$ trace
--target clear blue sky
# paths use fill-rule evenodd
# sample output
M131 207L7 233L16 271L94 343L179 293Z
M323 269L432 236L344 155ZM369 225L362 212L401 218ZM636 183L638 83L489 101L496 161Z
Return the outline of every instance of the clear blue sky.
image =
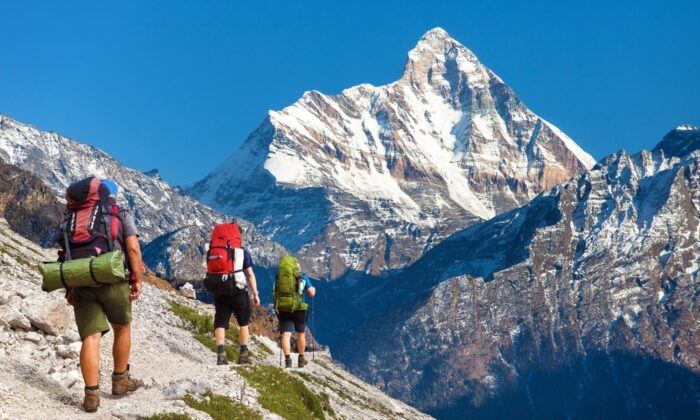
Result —
M622 148L633 152L653 146L664 133L681 123L700 123L700 1L662 2L640 0L615 2L453 1L182 1L44 2L0 0L0 112L45 130L51 130L100 147L130 167L146 170L156 167L173 184L186 184L201 178L235 150L264 117L268 109L280 109L294 102L304 91L313 89L332 94L358 83L384 84L399 78L407 54L424 32L434 27L443 27L505 80L532 110L560 127L597 159Z

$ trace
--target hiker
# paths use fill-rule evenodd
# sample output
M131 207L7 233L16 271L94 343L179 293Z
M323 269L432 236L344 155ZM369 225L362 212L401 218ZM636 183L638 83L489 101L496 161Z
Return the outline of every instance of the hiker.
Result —
M298 356L297 366L302 369L307 363L304 355L306 344L305 335L308 304L304 302L304 290L313 299L316 291L307 275L301 272L298 260L291 256L283 256L280 261L273 292L274 306L278 316L279 330L281 337L281 345L285 358L285 368L292 368L291 351L291 336L293 329L296 333Z
M225 365L229 362L224 348L225 338L225 332L229 327L231 315L235 316L239 329L239 364L252 364L248 348L250 315L251 311L249 289L252 295L253 301L256 306L260 305L260 301L253 266L252 258L248 250L241 246L241 235L239 226L234 222L230 223L217 224L214 228L207 253L207 276L204 281L205 288L214 295L215 316L214 321L214 332L217 349L217 365Z
M118 207L115 200L118 188L114 182L91 177L70 185L66 191L67 209L58 231L57 241L61 247L58 258L61 262L91 257L116 250L122 250L126 258L123 262L126 268L133 267L142 268L129 271L129 280L111 284L66 288L66 300L73 307L78 331L82 341L80 356L80 365L85 385L83 407L86 412L96 412L100 403L99 381L100 345L101 337L110 331L110 324L114 331L112 389L112 395L122 395L135 390L143 385L142 381L129 377L129 360L131 341L132 302L139 298L142 288L143 267L138 239L139 235L133 219L127 211Z

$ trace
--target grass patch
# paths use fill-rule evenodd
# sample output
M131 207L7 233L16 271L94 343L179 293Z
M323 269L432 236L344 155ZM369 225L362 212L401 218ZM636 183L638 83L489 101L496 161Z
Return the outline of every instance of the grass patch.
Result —
M367 402L360 397L354 397L345 391L346 386L330 377L325 377L321 378L301 372L294 372L306 381L315 383L324 389L332 391L334 393L340 398L348 402L371 411L380 413L387 418L395 418L394 413L386 407L380 404ZM329 398L328 394L322 392L319 396L321 403L324 408L324 411L331 413L331 412L327 410L323 400ZM330 409L330 401L328 400L327 404Z
M193 333L194 338L212 351L216 353L217 349L216 343L213 335L214 327L213 317L209 314L203 314L192 308L172 300L168 301L173 313L179 317L182 321L182 327ZM237 361L239 356L238 339L238 328L233 327L226 331L226 338L234 342L234 345L224 344L224 348L228 358L231 361Z
M315 418L320 419L326 419L321 403L315 394L307 388L301 380L285 373L282 369L267 365L261 365L248 368L238 368L237 371L254 387L258 390L259 394L258 402L268 410L289 419Z
M179 413L160 413L152 416L144 417L144 420L192 420L188 415Z
M324 392L321 392L318 396L322 408L324 412L328 413L332 418L337 418L336 414L332 407L330 402L330 398L328 394Z
M252 337L252 341L256 343L258 349L263 353L265 353L269 355L274 355L274 352L266 345L255 337Z
M254 410L239 402L234 401L227 397L214 394L209 392L206 399L202 400L196 399L190 395L186 395L184 399L185 403L190 407L199 411L205 412L215 420L243 420L262 419L262 416Z

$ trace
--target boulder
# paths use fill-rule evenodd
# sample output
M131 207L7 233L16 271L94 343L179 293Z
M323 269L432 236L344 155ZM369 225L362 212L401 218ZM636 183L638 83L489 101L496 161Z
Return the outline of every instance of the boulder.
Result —
M9 303L12 296L12 293L8 292L10 291L3 290L5 291L0 291L0 305L4 305Z
M59 345L56 349L56 353L60 356L65 359L74 359L78 358L80 353L81 343L77 342L69 345Z
M24 338L26 340L35 343L39 343L44 339L41 335L36 332L32 331L29 331Z
M57 336L61 334L67 329L71 322L70 311L69 306L63 301L53 299L45 294L35 294L24 299L22 307L22 311L29 320L32 325L48 334Z
M29 320L18 310L14 307L9 305L0 306L0 326L6 326L14 329L18 329L27 330L31 329L31 324Z
M196 292L192 284L188 282L187 282L179 289L180 293L185 297L191 299L196 299Z

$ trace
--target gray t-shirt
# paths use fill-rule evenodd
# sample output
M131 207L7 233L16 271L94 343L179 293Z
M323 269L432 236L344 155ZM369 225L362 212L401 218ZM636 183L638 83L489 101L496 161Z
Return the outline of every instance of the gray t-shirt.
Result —
M115 248L119 249L123 249L124 243L126 238L130 236L135 236L139 237L138 230L135 224L134 218L128 211L124 209L120 209L119 215L121 220L119 231L117 237L117 241L115 241Z

